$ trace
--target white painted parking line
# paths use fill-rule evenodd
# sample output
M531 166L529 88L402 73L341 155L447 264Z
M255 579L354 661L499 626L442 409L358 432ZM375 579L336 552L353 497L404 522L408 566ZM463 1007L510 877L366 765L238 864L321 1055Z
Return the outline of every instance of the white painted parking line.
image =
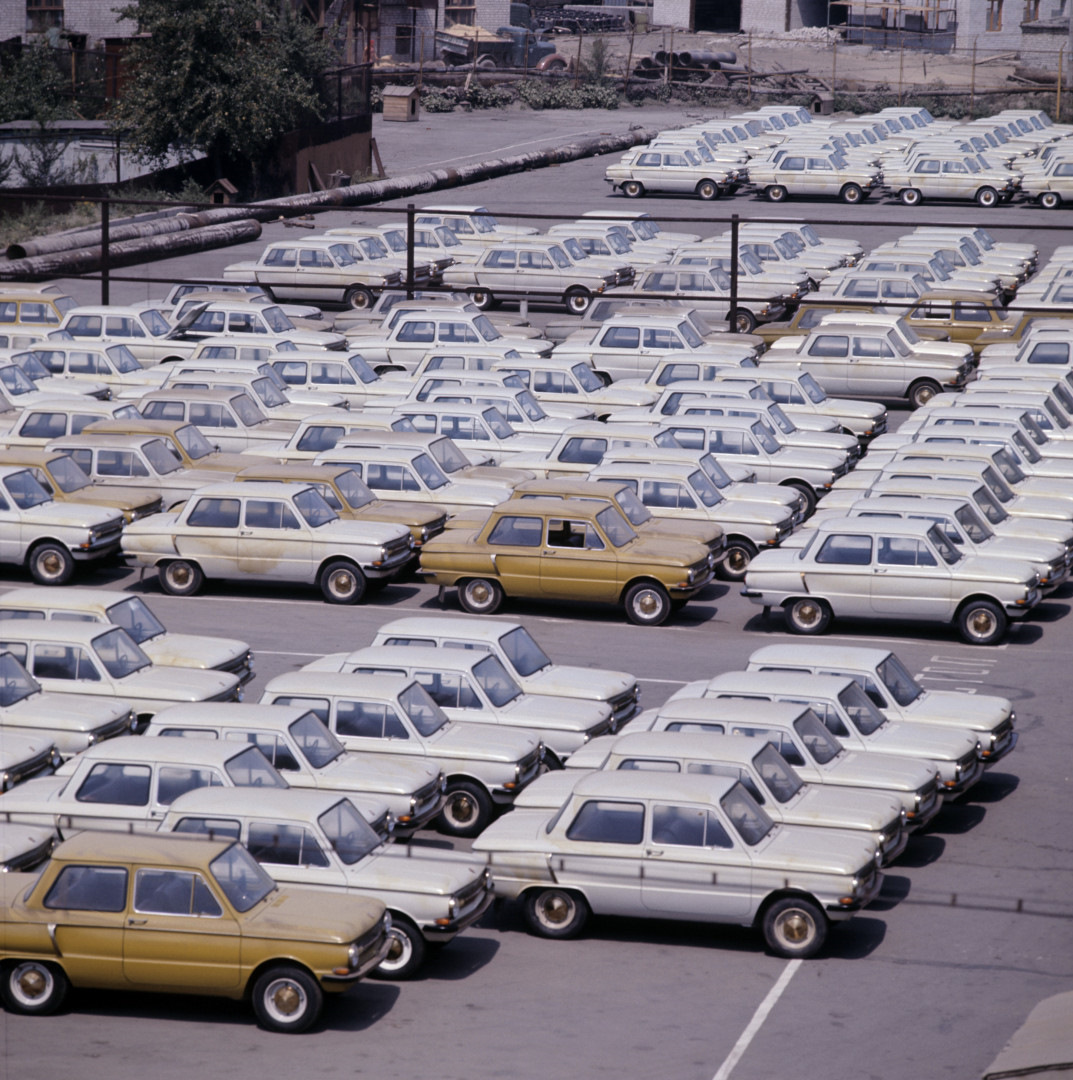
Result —
M757 1009L752 1018L726 1059L714 1075L713 1080L726 1080L741 1058L769 1015L803 961L799 958L789 962L772 988Z
M675 680L656 678L650 678L638 677L637 681L647 683L681 686L686 685L687 680Z

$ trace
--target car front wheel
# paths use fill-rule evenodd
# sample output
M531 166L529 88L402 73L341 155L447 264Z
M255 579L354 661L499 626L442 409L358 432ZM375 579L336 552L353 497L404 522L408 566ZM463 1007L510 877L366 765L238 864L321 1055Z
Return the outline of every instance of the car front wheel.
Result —
M825 601L810 596L787 601L784 607L786 622L792 632L803 635L819 635L826 631L832 618L831 609Z
M784 185L771 185L766 189L765 194L768 200L772 202L782 202L786 200L788 196L788 192Z
M644 626L657 626L665 622L671 611L671 605L669 595L662 585L654 582L640 582L632 586L627 590L624 600L626 616L632 624Z
M64 972L55 966L38 961L15 961L4 972L0 990L5 1005L11 1012L42 1015L53 1013L59 1008L67 994L69 983Z
M490 579L470 579L461 584L458 589L458 597L460 606L469 613L481 615L491 615L501 606L504 594L501 586L497 581Z
M914 410L920 408L942 391L940 385L933 380L921 379L911 385L907 393L907 399L910 406Z
M1006 631L1008 622L1005 612L995 603L982 599L970 602L963 607L958 616L958 628L963 641L969 644L980 645L992 645L1001 640Z
M749 564L757 553L757 547L746 538L728 540L724 560L718 565L717 573L723 580L734 581L743 581Z
M494 817L494 805L490 796L480 785L470 781L457 780L448 784L445 803L438 819L439 830L446 834L457 837L468 838L476 837L484 830Z
M574 314L584 314L588 309L592 301L592 297L588 290L582 287L575 287L568 290L564 297L564 301L565 305L570 312Z
M33 549L29 561L29 570L34 580L43 585L63 585L73 576L75 565L74 558L62 544L49 542L40 544Z
M702 180L697 186L696 193L701 200L710 201L719 197L719 189L716 183L711 180Z
M996 206L1000 202L998 193L993 187L984 186L976 193L975 200L980 207L989 208Z
M372 307L376 300L370 289L360 285L354 285L347 289L344 295L344 303L350 308L356 310L366 310Z
M570 891L557 888L530 890L524 897L524 909L526 922L533 933L544 937L562 939L573 937L580 933L588 919L590 910L584 898Z
M857 183L848 183L843 186L840 193L840 197L842 201L848 204L855 204L861 202L864 196L863 190Z
M494 303L494 297L490 291L481 289L474 289L469 292L470 299L478 309L483 311L491 308Z
M630 198L636 198L641 197L644 193L644 189L643 184L638 181L631 180L625 182L621 185L621 189L624 195Z
M822 947L827 936L828 920L820 908L810 900L796 897L786 897L771 904L764 913L762 928L766 944L775 955L787 958L807 958L816 954Z
M170 561L161 565L158 570L158 577L162 589L169 594L179 596L188 596L193 595L199 591L204 581L203 573L196 563L181 559Z
M323 993L319 984L311 975L297 967L284 966L270 969L258 978L252 991L252 1004L260 1026L269 1030L287 1033L305 1032L319 1016L323 1003Z
M1062 200L1060 195L1056 192L1051 191L1047 191L1040 194L1038 201L1040 206L1046 209L1057 209L1061 204Z
M908 188L900 192L900 199L903 204L907 206L917 206L922 200L922 194L918 189Z
M344 560L337 560L328 564L321 573L320 586L324 599L330 603L350 605L361 601L366 592L366 580L362 571L354 564Z
M373 977L395 980L405 980L411 978L423 964L426 954L426 942L417 927L406 917L393 911L391 929L388 934L390 944L388 954L372 973Z

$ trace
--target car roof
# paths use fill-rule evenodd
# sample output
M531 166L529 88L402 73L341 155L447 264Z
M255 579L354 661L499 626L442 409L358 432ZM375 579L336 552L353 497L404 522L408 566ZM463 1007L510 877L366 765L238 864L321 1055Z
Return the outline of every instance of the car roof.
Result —
M271 818L274 822L284 819L312 821L342 801L348 800L348 794L342 791L292 788L284 790L249 787L226 788L216 786L192 789L180 795L169 806L169 816L184 814L210 814L216 817L230 817Z
M494 642L511 631L520 628L522 624L465 615L438 615L405 617L383 624L377 633L401 636L436 636L448 639L467 639Z
M402 675L358 675L342 672L296 670L273 677L266 685L265 693L373 699L394 699L401 691L414 682L413 677Z
M366 646L346 654L346 662L362 666L397 667L409 669L420 669L468 671L491 654L469 650L446 650L433 647L411 646ZM348 675L352 680L354 675Z
M60 448L73 445L82 446L88 445L102 449L120 447L134 449L139 448L153 441L161 441L161 436L153 434L86 433L84 428L81 435L64 435L48 441L47 446Z
M845 534L864 534L871 535L879 531L888 536L902 536L919 538L926 529L930 527L930 523L904 519L883 520L881 523L868 518L854 517L829 517L815 525L816 532L830 532L835 531ZM911 477L911 481L923 480L927 483L935 483L929 478ZM975 483L982 484L982 479L965 477L966 482L975 479Z
M148 763L222 765L253 744L228 740L165 738L148 739L140 735L126 735L105 740L90 747L72 759L64 769L63 776L76 771L79 761L107 761L127 763L144 762Z
M757 648L748 658L749 664L774 663L832 665L843 666L851 670L864 669L871 670L893 653L890 649L808 644L775 644Z
M187 402L192 398L196 398L201 401L218 402L228 402L240 395L244 395L256 404L254 400L245 389L237 390L231 390L207 388L199 389L191 388L173 389L161 388L163 389L148 391L140 401L145 402L154 400Z
M276 730L285 730L295 721L310 712L307 707L256 703L216 702L197 702L175 705L159 711L152 719L149 726L151 730L158 731L165 727L182 725L239 729L246 729L254 727Z
M372 442L367 446L339 446L319 452L318 457L328 455L337 456L337 460L361 462L367 460L375 462L394 462L409 463L419 454L429 454L428 450L421 447L404 447L389 446L381 447Z
M226 495L233 497L290 499L298 492L310 489L310 484L297 482L291 483L266 481L253 484L241 481L232 481L213 484L198 488L191 497L191 501L196 498Z
M45 608L92 610L103 609L121 601L139 598L136 594L122 591L73 586L26 586L9 591L0 596L0 607L24 606L32 609Z
M64 840L53 852L53 858L58 861L86 860L96 863L113 861L124 862L152 862L202 864L209 862L233 845L233 840L215 840L199 836L139 832L130 834L112 831L97 831L87 830Z
M812 707L805 703L775 702L759 700L704 698L681 698L668 701L656 709L656 715L659 719L699 723L709 721L729 724L739 722L746 725L757 725L766 724L779 727L789 727L797 716Z
M573 796L593 798L643 798L665 800L674 803L690 802L695 803L714 804L738 782L737 778L640 770L606 771L599 770L582 776L574 786Z
M638 731L626 733L614 738L608 754L621 757L646 755L680 760L691 757L739 763L749 763L761 748L756 738L746 736L727 736L714 733L699 732Z
M561 493L579 498L596 497L612 498L627 485L620 481L597 481L567 477L540 479L539 478L522 482L513 486L516 493L536 493L554 495Z
M255 463L243 469L236 475L236 479L245 480L309 483L329 483L344 472L354 472L353 467L346 465L318 465L303 461L286 464L277 464L268 459L261 463Z
M14 641L75 642L86 645L102 635L112 632L117 628L110 624L69 620L6 620L0 634L4 641Z

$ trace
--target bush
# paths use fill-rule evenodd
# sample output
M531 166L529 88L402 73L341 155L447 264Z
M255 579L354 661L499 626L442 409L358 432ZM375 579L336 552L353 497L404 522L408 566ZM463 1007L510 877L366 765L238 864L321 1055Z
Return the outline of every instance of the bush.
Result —
M444 113L453 111L457 102L454 94L450 89L446 91L430 90L423 95L421 103L424 110L431 113Z

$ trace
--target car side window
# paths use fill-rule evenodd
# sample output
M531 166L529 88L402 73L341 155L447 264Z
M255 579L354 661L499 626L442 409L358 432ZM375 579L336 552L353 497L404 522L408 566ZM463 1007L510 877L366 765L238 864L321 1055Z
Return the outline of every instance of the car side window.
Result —
M325 867L330 865L328 858L312 832L304 827L273 822L254 822L250 824L247 845L250 852L259 862L279 865Z
M847 357L849 353L849 340L847 336L839 335L818 335L809 348L808 355L819 357Z
M44 899L44 908L52 909L109 912L122 912L126 906L128 871L121 867L67 865L63 868Z
M413 320L402 324L395 338L401 342L433 343L435 339L435 322L423 320Z
M147 806L149 802L151 779L151 767L140 765L102 762L94 766L75 794L76 802L130 806Z
M293 267L296 263L296 250L288 248L269 249L264 255L262 261L264 265L280 267Z
M300 771L299 764L289 744L280 736L263 733L237 731L239 732L228 732L225 737L228 741L249 743L257 747L276 770L296 772Z
M239 523L240 499L201 498L187 516L186 524L193 527L237 528Z
M436 703L445 708L459 708L482 710L483 706L481 701L466 678L460 674L448 672L415 672L414 678L429 694Z
M184 817L177 822L173 830L176 833L208 836L212 838L239 840L241 833L241 827L239 821L231 819L225 819L190 817Z
M249 528L279 530L299 530L300 526L296 516L287 504L282 501L251 499L246 502L244 513L244 525Z
M669 723L664 730L671 731L698 732L720 734L725 734L725 727L722 723L709 722L711 723L678 721Z
M637 845L643 840L645 808L643 803L625 803L596 800L589 800L583 804L566 831L567 838L576 841Z
M501 251L493 249L487 255L484 262L485 267L493 268L514 269L517 264L517 254L515 251L505 250Z
M938 174L940 170L940 162L937 160L924 160L919 162L914 172L918 174Z
M132 451L114 451L102 449L98 451L97 473L101 476L128 477L148 476L149 472L144 463Z
M306 362L292 361L278 361L273 366L284 382L290 385L302 385L306 380Z
M345 434L345 429L341 426L313 425L308 428L295 445L298 450L319 452L334 449L339 440Z
M549 548L567 548L597 550L604 549L603 541L587 522L567 519L548 519L547 544Z
M33 661L33 673L36 678L49 678L100 682L100 674L86 649L82 647L51 644L38 644L34 646Z
M503 516L496 522L487 538L488 544L533 547L540 547L543 534L543 518L516 516Z
M181 402L159 401L149 401L142 409L143 415L148 419L175 420L185 420L185 405Z
M599 464L607 448L607 440L603 438L578 436L568 439L557 459L565 463Z
M221 917L223 913L219 903L200 874L185 871L150 869L139 869L135 875L134 907L137 912L186 917L194 916Z
M910 537L879 537L877 543L877 562L886 565L909 566L937 566L937 559L924 542Z
M190 406L190 422L200 427L215 428L237 428L237 421L223 405L192 402Z
M161 766L158 773L156 802L161 805L168 805L181 795L189 791L204 787L223 786L223 781L217 772L211 769L182 766Z
M67 419L64 413L35 413L26 416L19 430L20 435L28 438L49 439L60 437L66 434Z
M635 349L640 347L640 329L636 327L624 327L614 326L607 329L601 338L600 345L605 348L628 349Z
M857 565L869 565L871 561L872 539L868 536L835 534L826 538L815 556L815 562L822 564Z
M408 738L408 733L392 707L384 703L356 701L340 701L337 706L335 731L337 735L370 738Z
M706 811L700 808L657 804L652 809L652 843L679 846L733 848L733 842L714 811Z

